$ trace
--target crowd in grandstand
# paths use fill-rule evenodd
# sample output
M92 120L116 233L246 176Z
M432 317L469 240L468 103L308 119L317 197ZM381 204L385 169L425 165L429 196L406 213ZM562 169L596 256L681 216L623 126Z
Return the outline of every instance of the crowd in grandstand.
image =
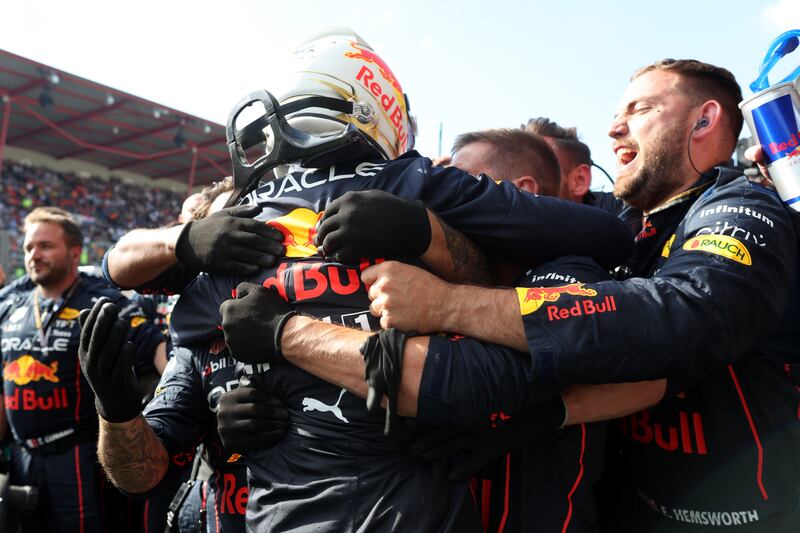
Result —
M108 248L132 227L159 227L174 221L185 195L165 188L130 183L114 177L106 179L95 176L83 177L74 173L58 172L46 168L33 166L20 161L5 160L3 164L0 182L0 231L7 231L11 234L9 264L3 265L11 279L24 274L23 255L19 238L23 220L28 213L37 207L52 206L61 208L71 213L81 221L84 232L84 256L81 264L98 266Z

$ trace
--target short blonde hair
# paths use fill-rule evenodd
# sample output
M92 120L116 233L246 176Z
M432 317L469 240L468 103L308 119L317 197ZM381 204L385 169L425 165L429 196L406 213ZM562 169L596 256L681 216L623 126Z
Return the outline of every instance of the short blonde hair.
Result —
M25 217L24 222L23 231L27 232L31 225L44 222L58 225L63 229L65 236L65 241L68 247L83 247L83 237L81 229L77 222L71 214L57 207L38 207L33 210Z

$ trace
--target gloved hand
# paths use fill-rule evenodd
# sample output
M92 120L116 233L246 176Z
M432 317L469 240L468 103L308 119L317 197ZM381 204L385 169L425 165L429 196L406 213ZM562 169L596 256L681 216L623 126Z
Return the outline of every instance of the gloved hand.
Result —
M432 463L450 457L448 479L453 482L460 482L468 479L510 452L518 450L537 442L543 442L547 439L554 437L565 418L565 410L562 398L558 395L523 414L504 421L500 426L480 431L463 431L450 428L440 428L423 435L415 440L411 445L411 450L422 458L426 462Z
M107 297L101 297L90 310L84 308L79 315L79 323L82 328L78 353L82 372L95 394L95 403L98 414L107 421L117 423L132 420L140 413L143 395L132 369L137 352L135 345L125 339L130 327L126 320L118 318L120 308Z
M239 381L239 386L221 396L217 413L217 429L225 450L230 453L245 454L249 451L274 444L284 437L288 425L289 413L280 399L262 390L246 376L242 376Z
M325 257L341 262L352 262L362 258L418 257L426 251L431 242L431 229L425 205L420 201L409 201L380 190L350 191L335 200L327 207L317 229L315 243Z
M243 282L238 285L235 299L227 300L221 304L220 310L225 341L233 358L245 363L252 364L268 362L275 363L284 361L280 348L280 338L285 322L297 312L274 291L253 283Z
M261 267L272 267L284 253L283 236L281 232L261 221L251 218L262 212L259 206L237 206L231 208L223 209L204 218L186 223L177 241L175 253L178 261L193 271L236 276L248 276L257 274Z

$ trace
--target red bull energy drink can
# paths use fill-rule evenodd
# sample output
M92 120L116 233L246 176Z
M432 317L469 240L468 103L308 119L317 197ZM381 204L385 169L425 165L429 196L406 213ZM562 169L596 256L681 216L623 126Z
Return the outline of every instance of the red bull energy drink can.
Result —
M784 203L795 211L800 211L800 94L800 84L800 67L778 83L770 87L767 75L775 64L783 57L797 48L800 31L792 30L781 35L772 43L764 59L759 77L750 85L755 94L740 103L739 107L755 141L761 145L765 163L777 191Z
M800 98L794 81L778 84L757 93L739 104L741 110L755 141L761 145L766 166L779 195L786 205L796 211L800 211Z

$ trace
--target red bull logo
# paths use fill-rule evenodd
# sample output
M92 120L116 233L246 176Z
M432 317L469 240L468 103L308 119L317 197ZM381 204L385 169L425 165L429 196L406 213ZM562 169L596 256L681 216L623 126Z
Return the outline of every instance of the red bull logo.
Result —
M560 298L562 294L576 296L583 296L592 297L598 295L594 289L584 288L582 283L572 283L563 286L522 288L517 288L518 298L522 315L530 314L536 311L544 304L550 302L556 302Z
M794 133L784 142L772 142L768 144L768 148L770 155L780 157L782 152L787 157L792 157L800 155L800 146L798 142L798 137L800 137L800 131L796 134ZM787 154L787 150L789 150Z
M391 84L394 89L400 96L404 93L396 77L385 61L371 50L355 42L350 42L351 46L357 51L353 52L346 52L345 57L362 60L362 61L376 65L382 77Z
M286 215L270 220L266 223L282 233L284 237L283 243L286 248L285 257L293 258L300 257L308 257L317 254L317 248L313 242L317 232L316 225L322 217L324 212L317 213L307 208L296 208Z
M376 66L379 74L392 88L394 94L386 94L381 84L375 81L376 73L366 65L362 66L355 78L361 82L366 89L371 92L380 103L382 110L394 127L398 135L397 142L398 155L406 151L408 139L408 134L405 130L405 117L407 113L404 93L395 75L384 61L372 51L356 43L350 43L357 52L346 52L345 57L357 59Z
M237 478L234 474L226 473L223 476L223 485L221 493L219 497L219 509L221 514L231 514L244 516L246 510L246 506L249 494L249 490L247 484L237 483Z
M645 410L620 420L619 426L623 433L636 442L648 445L653 444L668 452L679 452L685 454L707 455L708 451L704 433L704 426L701 413L695 412L679 411L677 423L670 424L651 420L651 410Z
M57 377L58 361L54 361L49 364L45 364L35 359L29 355L24 355L13 361L4 363L3 372L3 377L4 381L11 381L20 386L26 385L32 382L36 382L43 380L55 383L59 383L59 378Z

